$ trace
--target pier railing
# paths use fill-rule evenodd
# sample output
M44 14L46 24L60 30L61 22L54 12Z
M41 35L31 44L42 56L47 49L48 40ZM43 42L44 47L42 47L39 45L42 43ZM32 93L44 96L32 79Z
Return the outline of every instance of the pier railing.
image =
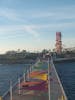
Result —
M26 74L28 77L29 71L34 69L34 65L35 67L39 62L39 58L35 63L35 64L29 66L31 67L27 68L23 76L20 77L20 82L22 80L26 81L26 79L24 79ZM5 100L5 99L10 93L10 86L7 91L2 95L0 100ZM18 82L19 81L17 81L12 85L12 88L13 92L15 87L16 89ZM11 79L11 81L12 81L12 80Z
M60 86L62 93L62 99L58 99L61 100L68 100L68 99L64 90L61 82L57 72L55 68L55 66L53 62L52 57L50 62L51 64L51 65L53 68L55 72Z

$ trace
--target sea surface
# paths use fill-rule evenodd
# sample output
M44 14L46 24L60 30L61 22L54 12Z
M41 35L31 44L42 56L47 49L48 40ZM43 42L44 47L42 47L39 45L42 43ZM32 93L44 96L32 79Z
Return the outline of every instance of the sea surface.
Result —
M68 98L68 100L75 100L75 62L62 62L55 64L55 66L61 81L64 88L66 94Z
M26 68L30 65L28 64L8 64L10 65L6 64L0 64L0 96L3 96L6 92L7 91L8 91L10 85L10 81L12 81L13 86L17 81L18 83L18 77L22 77L24 72L25 72Z

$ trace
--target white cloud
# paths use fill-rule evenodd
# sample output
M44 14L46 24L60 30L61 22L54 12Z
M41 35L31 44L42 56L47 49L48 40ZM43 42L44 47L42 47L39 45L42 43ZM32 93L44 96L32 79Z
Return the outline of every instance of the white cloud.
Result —
M3 17L4 17L11 20L15 20L16 22L16 20L21 21L28 21L30 19L34 20L34 18L39 20L40 17L40 19L44 18L44 21L46 19L47 21L47 17L50 23L50 20L54 22L54 21L58 20L71 19L75 19L75 9L74 11L75 7L74 6L68 7L67 5L66 7L62 7L58 8L60 7L55 8L51 8L51 9L47 11L42 11L44 10L40 11L36 11L35 8L33 11L29 10L26 11L26 10L21 11L23 12L12 9L8 8L0 8L0 16Z
M73 22L74 23L69 22L67 23L60 23L46 24L37 24L33 25L35 24L29 25L4 25L2 26L1 24L0 29L0 34L8 34L9 32L9 34L13 33L14 35L14 32L23 31L28 33L34 36L34 37L38 37L39 35L40 33L41 35L41 30L42 32L45 28L46 32L48 28L50 31L51 31L59 29L62 30L63 28L63 30L67 29L71 28L70 29L75 27L75 23ZM38 32L39 29L39 34Z
M49 9L47 9L44 11L45 10L40 10L36 11L35 8L32 12L31 10L27 12L25 12L22 14L26 17L24 18L29 17L27 18L32 19L37 18L35 19L41 18L39 19L44 18L45 19L46 18L47 19L48 17L51 21L52 19L55 20L66 19L70 19L74 18L75 20L75 12L74 8L75 10L75 5L70 5L72 6L67 6L61 7L63 6L59 7L61 6L55 7L57 6L53 7L49 7Z
M33 18L42 18L51 17L55 15L53 12L37 12L39 13L34 13L30 16Z
M32 26L24 26L26 31L35 37L38 37L39 36L38 32L35 31L35 28L34 30Z
M17 16L16 12L15 12L11 9L6 8L2 8L2 10L0 7L0 16L3 17L7 18L8 19L17 20Z
M64 38L63 41L63 48L68 48L75 47L75 37L71 37L73 38Z
M27 34L27 33L31 35L36 38L39 38L39 33L40 35L43 31L44 30L48 31L46 30L55 31L60 30L60 31L62 30L71 29L75 27L75 20L73 22L68 22L70 21L66 22L60 22L62 23L58 22L54 22L54 21L61 20L69 18L70 19L74 18L75 19L75 15L74 10L75 7L74 6L72 7L63 7L65 8L60 7L60 10L58 6L58 8L55 8L57 9L53 11L53 9L51 12L51 10L47 12L41 11L35 12L35 10L31 13L30 14L32 14L32 16L29 16L29 14L30 11L29 11L27 16L27 13L24 12L23 14L20 14L12 9L7 9L9 8L4 9L0 9L0 16L13 20L23 21L25 19L26 20L27 20L26 17L32 18L33 21L33 18L40 18L40 19L44 18L44 20L48 18L46 17L50 18L48 19L49 23L51 21L53 22L49 24L46 23L45 25L45 23L37 24L31 24L31 22L28 22L29 25L26 24L20 25L20 22L19 25L5 25L7 26L3 25L3 27L1 24L0 29L0 34L14 34L15 32L18 33L18 31L23 31L24 33L22 34ZM22 17L24 18L23 20Z
M67 11L69 12L62 11L64 12L59 11L61 12L55 11L57 12L43 12L45 13L40 12L36 14L31 15L30 19L31 18L38 18L36 19L40 18L41 19L42 18L47 19L47 17L49 21L49 19L52 20L58 20L63 19L61 20L66 19L73 19L71 18L75 19L75 13L73 12L74 13ZM40 13L40 14L39 15L39 13Z
M33 25L11 25L11 26L0 26L0 35L12 35L15 34L15 33L19 35L21 33L21 34L29 34L31 36L37 39L39 38L39 34L37 31L34 27ZM19 32L21 32L19 33Z

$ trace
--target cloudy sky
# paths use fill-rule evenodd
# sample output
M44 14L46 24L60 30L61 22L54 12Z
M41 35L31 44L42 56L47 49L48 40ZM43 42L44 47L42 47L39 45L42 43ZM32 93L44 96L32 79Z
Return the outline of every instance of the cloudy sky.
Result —
M41 50L45 48L48 49L53 49L55 46L55 40L56 31L60 31L62 34L63 47L75 47L75 0L0 0L0 53L3 53L8 50L12 50L23 49L37 51Z

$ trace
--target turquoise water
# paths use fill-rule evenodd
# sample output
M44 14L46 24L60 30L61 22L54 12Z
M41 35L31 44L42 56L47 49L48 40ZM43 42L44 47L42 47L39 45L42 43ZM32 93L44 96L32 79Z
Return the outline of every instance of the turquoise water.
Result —
M63 86L68 98L68 100L75 100L75 62L60 62L62 63L55 64L56 68L57 71Z
M18 77L22 77L23 74L25 70L25 68L28 68L26 67L30 65L26 64L13 64L11 65L0 65L0 96L2 96L7 90L8 92L8 89L10 85L9 84L10 80L12 80L13 85L16 81L17 83Z

